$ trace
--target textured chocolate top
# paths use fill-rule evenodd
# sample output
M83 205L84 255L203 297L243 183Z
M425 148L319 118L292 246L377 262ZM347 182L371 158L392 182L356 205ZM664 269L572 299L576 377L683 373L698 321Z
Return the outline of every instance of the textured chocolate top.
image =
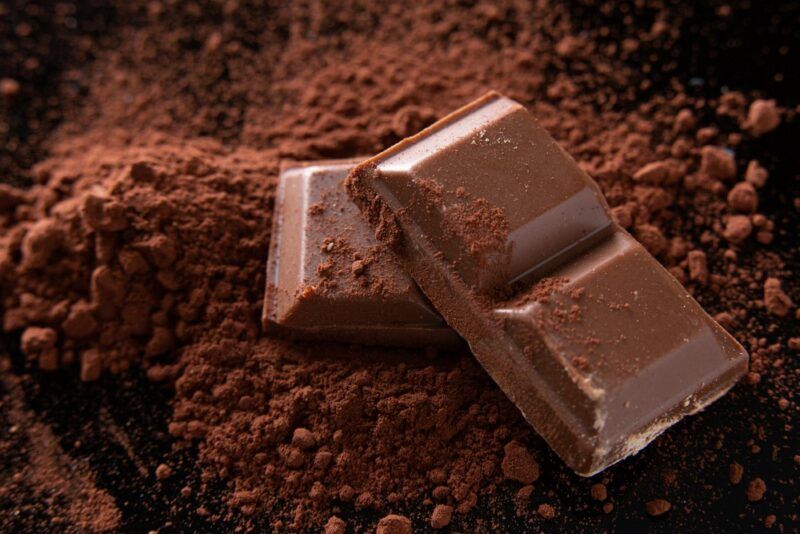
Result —
M507 98L485 98L473 105L469 113L461 113L457 118L443 119L422 135L404 141L372 160L378 162L382 180L374 184L375 190L392 205L403 206L409 220L443 256L452 262L466 283L488 289L545 269L549 263L603 234L612 225L605 202L598 188L547 133L533 121L523 106Z
M496 93L490 93L359 166L348 176L348 191L376 230L376 235L393 248L404 265L449 324L465 338L479 361L549 444L579 474L590 475L637 451L684 415L695 412L722 395L747 368L747 354L637 241L613 223L598 187L519 104Z
M390 252L381 246L342 187L342 182L355 163L351 159L286 166L281 173L278 187L268 267L263 321L267 328L280 328L300 337L314 337L383 345L423 346L428 345L451 345L458 342L458 337L446 325L409 276L402 271Z

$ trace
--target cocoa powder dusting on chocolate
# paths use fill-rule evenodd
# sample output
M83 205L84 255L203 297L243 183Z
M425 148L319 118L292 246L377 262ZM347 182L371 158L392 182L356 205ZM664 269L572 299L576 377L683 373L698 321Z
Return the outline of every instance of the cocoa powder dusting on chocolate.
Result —
M125 513L147 499L116 497L123 467L84 463L81 447L58 438L68 430L47 419L46 408L24 401L40 389L77 411L101 402L100 386L151 402L144 387L130 380L142 373L162 387L170 413L145 432L168 434L170 442L152 463L137 459L137 446L121 445L135 472L165 495L167 511L128 528L168 530L172 508L202 524L246 529L406 532L430 527L468 531L502 530L508 523L533 531L571 520L590 530L601 530L604 518L651 514L679 529L708 527L706 512L735 491L744 517L779 527L795 519L782 497L795 483L799 450L786 439L796 425L798 293L796 168L775 158L774 147L797 137L797 103L762 94L717 90L675 71L671 54L687 30L682 9L655 1L645 7L552 3L477 3L459 10L435 3L388 6L318 2L293 6L228 2L213 5L151 2L146 5L28 7L10 28L6 3L0 3L0 22L11 37L0 88L0 312L9 350L22 352L13 365L3 357L0 449L8 460L2 468L0 523L8 529L51 521L55 528L96 531L127 528ZM521 102L600 185L618 222L642 242L752 354L751 373L724 401L667 433L641 454L587 481L568 473L466 350L451 354L289 342L263 335L260 319L275 184L281 161L373 155L490 89L496 89ZM458 224L467 221L479 257L506 244L502 214L456 191ZM354 258L346 246L347 229L331 229L318 285L303 291L325 291L325 272L342 269L369 285L372 256ZM591 294L553 296L557 328L567 333ZM382 241L402 246L399 224L386 205L369 206ZM583 373L591 373L593 339L580 339L587 352L572 363ZM719 8L708 15L722 24L738 15ZM559 283L547 281L539 298L557 295ZM324 221L328 205L312 205L309 215ZM761 471L770 464L786 473L777 481ZM103 430L118 449L126 433ZM672 497L680 491L702 493L703 501ZM679 473L670 485L660 476L667 467ZM75 377L64 390L50 379ZM31 512L24 502L52 502ZM20 378L40 386L20 389Z

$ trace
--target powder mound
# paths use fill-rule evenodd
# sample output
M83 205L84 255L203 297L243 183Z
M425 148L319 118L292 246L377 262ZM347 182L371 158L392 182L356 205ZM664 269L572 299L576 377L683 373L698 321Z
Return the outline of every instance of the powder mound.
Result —
M42 369L55 369L59 358L66 363L80 359L83 380L96 380L103 371L122 372L133 363L148 365L179 343L193 339L198 323L207 315L220 314L221 325L250 310L223 312L221 302L238 300L237 294L250 293L252 279L243 285L242 273L260 270L267 225L261 204L268 196L270 187L265 181L243 179L247 176L268 173L272 170L255 152L229 152L214 144L160 139L151 146L127 147L97 144L89 137L71 139L53 149L60 159L39 164L36 172L48 180L34 187L26 202L15 211L17 228L22 230L22 239L14 238L13 232L0 239L0 256L18 258L1 279L5 330L27 329L27 354L39 359ZM142 159L148 159L147 168L161 178L153 182L143 169ZM241 337L255 334L254 325L237 333ZM219 304L206 306L212 297Z

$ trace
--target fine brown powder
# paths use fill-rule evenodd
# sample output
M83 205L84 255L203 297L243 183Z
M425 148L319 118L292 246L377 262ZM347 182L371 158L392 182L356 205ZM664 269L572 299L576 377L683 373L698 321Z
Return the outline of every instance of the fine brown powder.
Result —
M64 99L75 83L83 89L59 110L61 124L38 142L42 151L2 168L32 182L28 189L0 183L0 314L4 330L19 340L32 370L73 369L84 381L111 380L137 367L175 393L168 430L178 448L194 444L204 480L225 480L227 511L211 519L237 518L243 528L269 523L275 529L344 531L355 526L340 510L357 510L383 519L360 526L388 533L410 531L410 518L394 514L422 503L426 516L410 515L414 525L486 530L469 512L494 500L502 485L519 491L514 510L532 527L565 515L549 488L569 475L467 352L443 353L285 341L262 334L260 319L274 190L281 161L352 157L376 153L492 88L520 101L602 187L617 222L638 238L752 353L752 369L741 388L758 388L756 397L771 409L796 410L797 375L786 362L789 322L797 320L799 294L786 263L794 252L772 245L786 229L759 195L771 185L761 136L782 136L797 114L782 103L735 91L701 99L674 78L658 91L632 62L670 49L681 32L673 10L654 1L649 29L617 35L618 28L580 25L563 3L479 3L463 12L438 5L300 4L284 9L224 1L205 12L198 5L151 2L145 8L119 7L121 18L131 17L102 36L86 35L75 44L92 48L91 61L80 52L73 68L64 72ZM83 467L63 472L67 458L44 428L12 403L8 409L31 437L26 484L61 493L59 518L76 529L107 530L119 527L121 516L112 499ZM630 504L616 500L613 470L574 488L608 513ZM675 429L653 446L682 469L681 441L691 429L717 435L725 431L696 424ZM633 505L654 516L675 516L678 506L666 493L642 496ZM771 483L746 470L746 499L769 501ZM3 81L4 114L28 91L23 78L20 88ZM14 373L3 366L4 398L20 398ZM2 495L12 500L23 480L2 483ZM175 479L166 457L158 479ZM476 231L497 221L475 216ZM331 239L346 238L347 228L331 230ZM757 420L749 448L760 441ZM204 484L186 490L203 495Z

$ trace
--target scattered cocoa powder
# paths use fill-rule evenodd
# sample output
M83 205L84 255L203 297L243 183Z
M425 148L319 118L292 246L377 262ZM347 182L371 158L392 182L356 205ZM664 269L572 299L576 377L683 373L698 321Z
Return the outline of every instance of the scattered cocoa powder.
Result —
M675 76L669 58L681 29L681 10L666 6L592 8L587 18L561 4L477 4L465 12L438 5L380 7L357 3L347 7L319 2L285 9L230 2L210 8L155 2L114 8L121 22L104 29L104 37L62 33L87 19L60 9L13 34L20 47L45 34L69 56L16 47L14 74L0 82L0 137L3 143L0 196L0 311L9 339L20 339L31 370L64 368L86 381L114 384L140 369L175 393L167 429L178 447L196 449L203 478L225 480L224 499L246 528L267 520L275 530L344 529L342 507L360 506L370 530L395 503L414 503L430 497L453 510L454 522L475 508L489 509L508 478L527 484L522 516L555 516L553 505L536 505L539 490L570 488L545 498L559 508L596 494L573 480L466 352L419 359L419 353L315 344L292 344L263 336L259 320L273 193L280 161L361 156L377 152L493 87L521 101L600 184L616 217L715 313L753 354L747 381L696 420L670 432L641 455L643 461L682 461L682 469L706 473L734 441L687 460L682 445L716 432L720 413L736 414L744 403L774 406L797 396L789 321L798 292L791 274L796 247L785 235L797 226L780 205L786 171L754 137L779 141L796 121L792 105L741 91L697 97L690 83ZM65 522L78 528L119 527L121 515L108 491L97 489L89 470L61 469L73 473ZM57 93L32 94L44 75L26 67L32 59L46 65L63 57L67 65L53 80ZM752 415L753 448L764 447L779 432ZM233 513L204 502L192 509L210 521L223 521ZM32 479L45 495L58 481L49 476ZM22 485L12 480L3 496L14 503ZM611 19L650 26L621 32ZM27 429L34 421L23 410L14 423ZM207 500L212 490L200 485L188 494ZM638 464L631 478L647 478L647 469ZM593 14L608 16L609 23L590 23ZM608 473L633 471L630 461ZM370 272L353 260L353 275ZM183 475L178 468L161 486ZM47 474L32 460L30 471ZM59 453L65 466L76 459ZM51 101L65 102L54 114Z

